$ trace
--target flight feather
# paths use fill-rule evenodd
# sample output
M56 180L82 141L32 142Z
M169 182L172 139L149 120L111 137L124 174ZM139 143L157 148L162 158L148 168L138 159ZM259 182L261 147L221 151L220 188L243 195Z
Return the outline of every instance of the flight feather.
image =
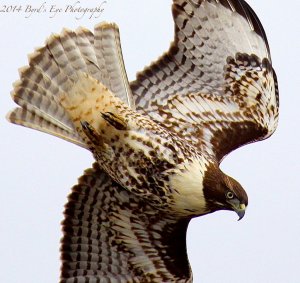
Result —
M169 130L177 133L193 144L215 157L219 162L231 151L245 144L267 138L273 133L277 126L278 120L278 91L276 75L271 64L271 57L265 32L257 16L248 4L242 0L207 1L199 0L188 1L184 0L173 0L173 14L175 25L175 37L169 51L165 53L155 62L138 74L135 81L131 82L132 91L137 109L145 113L162 124Z

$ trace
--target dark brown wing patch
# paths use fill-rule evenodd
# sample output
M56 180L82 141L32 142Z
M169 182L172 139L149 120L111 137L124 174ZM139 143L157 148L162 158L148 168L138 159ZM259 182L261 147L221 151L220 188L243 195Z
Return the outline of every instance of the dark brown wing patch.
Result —
M213 149L215 153L217 160L221 161L228 153L242 145L259 140L263 136L267 136L267 129L264 128L254 123L249 121L245 121L244 123L235 122L225 123L222 125L222 129L215 132L211 140L211 144L213 145Z

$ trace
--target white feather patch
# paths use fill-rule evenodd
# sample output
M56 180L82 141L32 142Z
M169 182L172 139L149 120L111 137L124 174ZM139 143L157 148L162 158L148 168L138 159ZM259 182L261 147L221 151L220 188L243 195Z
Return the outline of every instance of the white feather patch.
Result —
M195 215L199 215L203 214L207 212L206 203L203 192L203 181L204 173L206 170L206 162L204 158L201 159L195 159L191 162L184 164L182 170L177 172L177 174L170 177L170 183L171 187L174 191L173 195L174 201L174 205L173 209L180 215L184 215L191 214L192 211Z

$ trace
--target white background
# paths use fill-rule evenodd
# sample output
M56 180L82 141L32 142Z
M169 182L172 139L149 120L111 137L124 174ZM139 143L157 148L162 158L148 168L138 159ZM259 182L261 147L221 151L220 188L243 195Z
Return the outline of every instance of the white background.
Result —
M104 13L97 19L90 19L86 16L80 20L75 20L75 15L62 13L51 19L49 13L35 14L26 19L24 13L0 13L0 31L1 39L0 50L0 166L0 281L6 283L52 283L58 281L60 264L59 256L60 224L64 204L72 186L85 169L91 165L92 158L89 152L66 142L42 133L9 124L3 117L14 105L10 98L11 85L18 77L17 68L27 64L27 54L33 51L34 47L42 45L46 37L53 32L60 32L62 27L75 28L80 25L92 29L97 22L104 20L117 22L120 27L124 57L129 79L133 79L136 71L140 70L167 49L173 37L173 26L170 7L172 0L107 0ZM241 148L228 156L221 166L223 170L241 182L249 194L250 203L245 218L239 223L235 214L228 212L220 212L193 220L188 231L188 252L194 275L194 282L215 283L242 283L246 282L263 283L300 283L300 189L298 179L300 173L299 152L300 59L299 54L300 49L299 0L281 1L248 0L249 4L253 7L264 25L271 48L274 67L278 73L281 103L279 128L269 140ZM29 4L38 8L44 1L7 1L1 1L0 8L5 4ZM47 5L55 4L62 7L66 4L73 4L76 0L60 1L48 0ZM97 7L102 1L82 1L82 6Z

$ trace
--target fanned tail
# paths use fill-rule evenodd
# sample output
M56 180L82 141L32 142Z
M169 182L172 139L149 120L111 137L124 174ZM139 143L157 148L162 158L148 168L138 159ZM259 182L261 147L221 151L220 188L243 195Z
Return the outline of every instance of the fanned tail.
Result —
M133 107L132 99L124 66L118 28L115 24L101 23L95 27L94 34L90 31L83 28L79 28L75 31L65 29L58 35L51 35L47 40L44 47L36 49L33 54L29 55L29 66L19 69L20 79L14 84L14 88L11 94L13 99L19 106L8 113L7 118L10 122L44 132L61 138L83 147L87 148L85 143L77 132L70 116L59 100L62 95L66 96L79 79L82 73L85 73L99 81L124 102L131 107Z

